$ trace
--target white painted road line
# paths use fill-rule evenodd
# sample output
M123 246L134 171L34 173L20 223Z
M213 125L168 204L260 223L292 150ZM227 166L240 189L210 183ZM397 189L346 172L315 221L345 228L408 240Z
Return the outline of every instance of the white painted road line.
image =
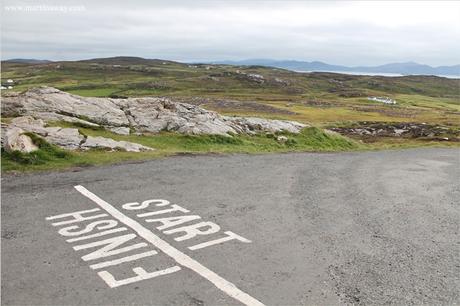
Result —
M104 271L98 272L98 275L112 288L113 288L133 283L135 282L153 278L164 275L170 274L181 270L180 266L175 266L163 270L152 272L146 272L143 268L139 267L133 268L133 271L138 275L127 279L120 280L116 280L110 272Z
M127 228L125 227L119 227L121 228L117 228L100 232L95 234L85 235L87 236L82 236L74 238L69 239L65 240L70 243L73 242L84 240L92 238L103 237L101 236L107 235L113 233L119 232L127 230Z
M95 269L105 268L106 267L116 265L123 263L132 261L146 257L158 254L159 253L153 250L152 251L148 251L146 252L133 255L118 259L104 262L96 264L90 265L90 268Z
M139 223L125 215L117 209L94 194L81 185L73 187L80 193L94 202L112 216L132 229L141 237L172 258L179 264L195 272L209 281L219 289L231 297L246 305L256 305L260 306L264 304L239 289L232 283L224 279L189 256L175 248Z

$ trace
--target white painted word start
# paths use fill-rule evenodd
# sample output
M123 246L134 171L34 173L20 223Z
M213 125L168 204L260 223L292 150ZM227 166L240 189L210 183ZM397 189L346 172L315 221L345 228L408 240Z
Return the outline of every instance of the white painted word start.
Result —
M96 208L68 213L47 217L46 219L52 222L52 226L57 227L60 235L66 237L66 241L72 244L75 251L92 250L81 257L84 261L90 262L90 269L97 270L98 275L112 288L176 272L181 270L181 264L171 266L161 270L150 268L154 272L149 272L143 267L137 267L132 269L134 276L120 279L113 275L114 271L111 272L110 267L121 267L125 264L156 255L163 250L169 253L187 256L150 232L149 228L144 227L94 195L96 203L101 202L114 210L114 213L100 205L103 208ZM175 241L186 244L189 250L194 251L232 241L247 243L251 241L230 231L221 232L220 226L212 222L202 220L199 215L191 214L188 209L163 199L153 199L140 202L133 202L122 205L123 210L135 212L137 217L165 235L171 236ZM134 239L144 238L151 233L152 241L134 243ZM206 241L197 243L196 239L203 240L203 236L207 237ZM147 231L144 236L142 234Z

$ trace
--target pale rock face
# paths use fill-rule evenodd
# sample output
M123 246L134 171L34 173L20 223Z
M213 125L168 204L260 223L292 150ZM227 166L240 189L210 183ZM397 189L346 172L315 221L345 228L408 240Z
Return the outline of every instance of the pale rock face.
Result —
M156 97L119 99L99 98L88 98L69 94L50 87L40 87L21 94L6 95L2 101L2 111L4 116L13 116L18 114L29 115L46 120L61 120L96 126L100 126L119 134L128 135L131 127L138 133L158 133L162 131L168 131L186 134L216 134L220 135L241 134L252 134L268 132L273 133L283 131L298 133L307 125L291 121L272 120L257 118L230 117L222 116L215 112L206 110L198 106Z
M90 98L82 97L66 93L51 87L42 87L31 89L23 94L8 96L10 95L3 96L2 107L2 111L4 116L10 112L31 115L41 119L41 112L46 114L53 113L63 115L70 117L75 117L80 119L85 118L96 124L105 125L109 123L113 126L121 126L128 125L129 123L124 112L108 99L100 98Z
M25 153L29 153L39 149L33 142L29 136L22 134L26 132L20 128L16 127L11 128L6 130L3 141L3 145L6 151L10 152L13 151L19 151Z
M34 119L33 117L29 116L25 116L21 117L17 117L11 120L10 127L17 127L27 131L35 133L44 136L46 136L48 132L46 130L44 121L40 119Z
M187 134L226 134L229 132L237 133L234 129L226 124L222 118L217 113L205 110L199 107L185 103L173 102L164 98L137 98L128 100L123 109L127 112L130 123L137 131L142 132L158 133L162 131L169 131Z
M123 141L116 141L112 139L102 137L98 137L88 136L86 140L81 147L83 149L100 148L104 148L112 150L121 149L132 152L150 151L154 149L139 144Z
M116 134L123 135L129 135L130 133L130 128L128 127L109 127L108 129L112 132Z
M84 136L79 133L78 129L72 128L49 127L45 127L45 122L40 119L35 119L30 116L26 116L22 117L18 117L13 119L10 124L10 127L17 127L29 132L32 132L40 136L44 137L46 141L66 149L73 150L78 149L80 144L84 140Z
M250 134L254 134L263 132L276 133L274 132L284 131L294 133L299 133L301 129L302 129L308 125L303 124L293 121L273 120L269 120L253 117L225 117L225 119L233 124L244 133Z
M62 148L70 150L75 150L79 148L81 143L84 142L85 137L79 133L78 129L72 128L64 128L52 127L47 129L49 134L45 138L45 140Z
M41 112L34 115L46 121L62 121L72 123L78 123L83 126L92 127L100 127L100 125L95 123L84 120L74 117L64 115L50 112Z
M43 138L50 143L58 146L67 150L75 150L80 149L87 150L93 148L104 148L112 150L119 149L134 152L153 150L153 149L139 144L123 141L116 141L110 138L86 136L81 134L77 128L45 127L44 121L40 119L35 119L29 116L14 118L9 125L2 124L2 145L6 150L11 151L17 150L28 153L38 149L38 148L27 135L22 134L26 132L31 132Z

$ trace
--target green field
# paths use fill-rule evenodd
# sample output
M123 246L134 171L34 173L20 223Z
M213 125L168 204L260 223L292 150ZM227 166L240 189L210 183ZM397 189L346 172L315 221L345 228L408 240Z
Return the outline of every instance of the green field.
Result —
M51 86L77 95L100 97L119 97L162 96L193 104L228 115L253 116L275 119L297 120L320 128L342 126L360 122L405 122L424 123L452 128L460 128L460 80L429 76L384 77L376 76L358 76L328 73L298 73L281 69L260 66L198 65L159 60L148 60L137 58L120 57L70 62L56 62L45 64L32 64L2 62L2 84L7 79L14 79L16 92L43 85ZM118 136L104 131L87 129L83 132L141 143L158 149L154 153L100 152L76 152L62 159L52 157L46 162L35 164L13 159L2 153L3 169L43 169L73 165L98 164L131 159L144 159L178 153L239 152L249 153L299 151L328 151L404 147L429 145L458 146L458 142L451 143L413 139L401 139L385 138L373 140L371 144L363 144L359 138L353 141L339 136L331 136L314 127L297 136L289 135L293 141L288 145L277 143L275 139L264 136L238 136L231 138L208 136L186 136L167 134L152 136ZM367 100L368 96L384 96L397 100L397 105L388 105Z
M357 76L328 73L298 73L281 69L256 66L194 65L158 60L147 60L136 58L111 58L105 59L71 62L61 62L36 65L2 62L2 82L6 79L13 79L16 83L15 89L20 91L42 85L52 86L68 92L84 96L106 97L161 96L175 97L225 114L256 115L271 118L293 119L318 125L327 125L334 122L353 121L424 122L438 124L457 125L460 121L460 80L430 76L381 77L377 76ZM387 96L397 100L397 105L386 105L366 100L368 96ZM250 73L263 76L263 83L250 77ZM228 99L228 103L220 102Z

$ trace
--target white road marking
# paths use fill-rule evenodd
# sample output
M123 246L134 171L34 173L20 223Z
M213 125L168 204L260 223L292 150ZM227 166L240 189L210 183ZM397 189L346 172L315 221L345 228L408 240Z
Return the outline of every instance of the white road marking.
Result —
M158 254L158 252L153 250L151 251L144 252L142 253L136 254L118 259L109 261L102 262L97 264L90 265L90 268L95 269L105 268L106 267L116 265L123 263L132 261L146 257Z
M189 213L190 211L176 204L172 204L171 207L173 208L167 209L154 211L140 214L137 215L137 217L141 217L141 218L150 216L162 214L179 211L185 213Z
M251 243L251 241L245 238L230 231L225 231L227 232L223 232L228 236L217 239L210 241L209 241L192 246L188 247L191 250L196 250L200 249L214 245L226 242L227 241L233 240L235 239L245 243Z
M212 222L201 222L199 223L190 225L176 228L169 230L163 231L163 233L169 235L175 233L185 232L185 234L179 237L174 238L174 240L178 241L182 241L187 240L193 238L198 235L207 235L216 233L220 231L220 226ZM199 229L201 228L205 228L207 229L203 231Z
M146 272L143 268L139 267L133 268L133 272L135 272L137 276L121 280L116 280L110 272L104 271L98 272L98 274L109 286L109 287L113 288L132 283L157 277L160 276L173 273L182 269L178 266L174 266L163 270L152 272Z
M144 242L137 243L132 245L116 249L115 248L137 237L134 233L130 233L125 235L113 237L101 241L97 241L81 245L74 246L73 249L77 251L95 247L98 246L105 245L105 246L93 252L83 256L82 257L83 260L86 261L107 257L127 252L133 250L146 247L148 244Z
M84 240L92 238L96 238L99 237L113 233L119 232L127 230L127 228L125 227L121 227L117 228L100 232L96 233L97 234L92 234L69 239L65 240L70 243L72 242Z
M82 215L91 212L95 212L100 210L99 208L95 208L93 209L87 210L70 213L69 213L47 217L46 220L51 220L58 219L66 217L73 217L73 219L65 221L63 221L52 223L52 226L57 226L79 222L87 220L90 220L108 216L107 214L103 213L104 214L94 215L89 217L85 217Z
M79 184L78 186L73 187L80 193L94 202L116 219L123 223L135 231L138 235L175 260L179 264L195 272L209 281L219 289L231 297L246 305L251 305L263 306L264 304L236 287L234 284L224 279L189 256L175 248L146 228L138 222L128 217L110 204L106 202ZM98 273L102 278L107 277L111 277L111 275L101 275L102 271Z

